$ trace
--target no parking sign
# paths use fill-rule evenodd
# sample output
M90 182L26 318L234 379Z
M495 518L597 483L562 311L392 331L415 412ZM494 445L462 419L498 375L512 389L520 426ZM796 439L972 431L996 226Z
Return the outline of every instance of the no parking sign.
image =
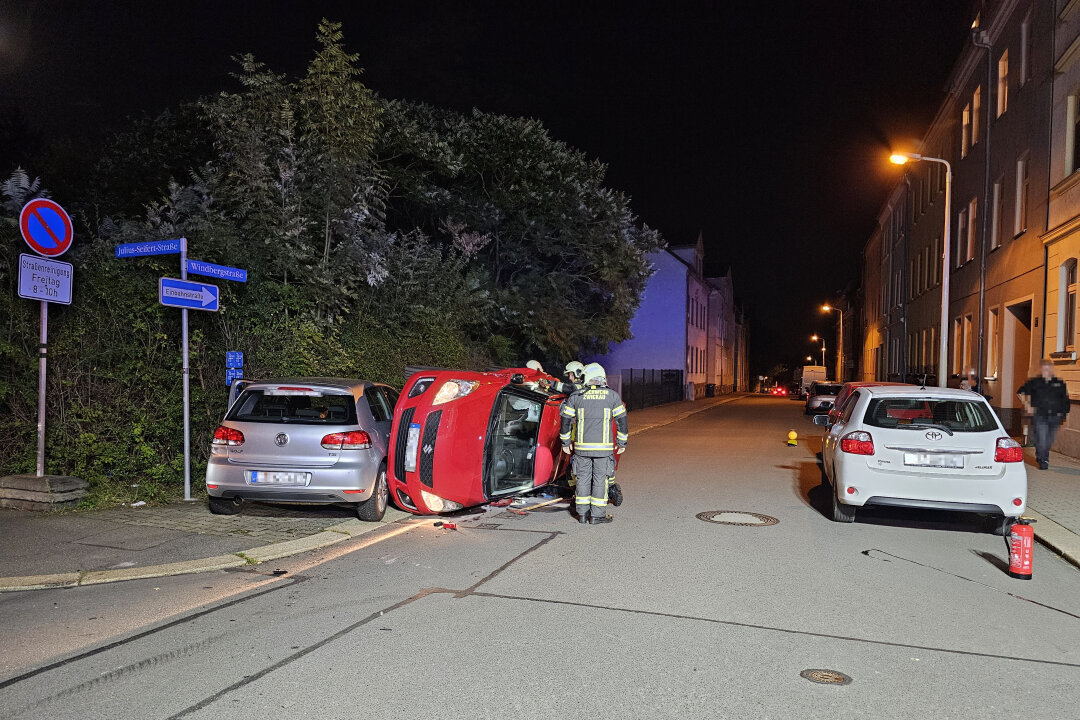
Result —
M56 257L62 255L70 248L73 238L73 227L70 217L60 205L46 198L37 198L27 203L21 210L19 222L21 233L30 248L40 255L48 257Z

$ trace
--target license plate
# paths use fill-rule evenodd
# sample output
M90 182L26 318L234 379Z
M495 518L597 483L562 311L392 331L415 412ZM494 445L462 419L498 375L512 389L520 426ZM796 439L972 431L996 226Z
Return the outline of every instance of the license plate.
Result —
M250 484L257 484L298 485L307 485L312 473L303 472L263 471L252 471L250 478Z
M408 431L404 462L405 471L414 472L416 469L416 460L420 437L421 427L420 423L411 423Z
M960 455L929 453L904 453L904 465L909 466L953 468L964 468L964 457Z

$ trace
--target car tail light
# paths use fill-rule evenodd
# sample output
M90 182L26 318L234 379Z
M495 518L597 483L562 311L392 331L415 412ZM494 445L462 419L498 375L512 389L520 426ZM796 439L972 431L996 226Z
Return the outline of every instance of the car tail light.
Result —
M994 460L996 462L1023 462L1023 448L1018 442L1009 437L997 438Z
M354 450L359 449L367 449L372 447L371 439L368 433L364 431L351 431L329 434L323 437L321 443L322 447L326 449Z
M842 451L846 453L861 455L874 455L874 446L871 434L864 431L854 431L844 436L841 440L840 446Z
M243 433L238 430L224 426L218 426L215 430L213 436L212 445L241 446L245 440Z

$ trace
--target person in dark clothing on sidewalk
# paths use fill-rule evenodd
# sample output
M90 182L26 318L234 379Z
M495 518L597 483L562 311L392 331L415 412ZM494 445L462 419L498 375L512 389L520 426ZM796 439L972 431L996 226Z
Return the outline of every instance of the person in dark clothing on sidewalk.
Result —
M1070 403L1065 382L1054 375L1052 363L1048 360L1043 360L1040 365L1040 376L1030 378L1018 389L1017 393L1029 408L1032 418L1038 467L1042 470L1048 469L1049 451L1054 442L1058 430L1070 409Z

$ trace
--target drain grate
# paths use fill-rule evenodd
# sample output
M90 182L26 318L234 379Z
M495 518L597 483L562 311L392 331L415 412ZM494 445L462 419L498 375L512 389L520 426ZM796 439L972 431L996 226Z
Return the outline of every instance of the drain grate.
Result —
M758 513L740 511L718 510L698 513L696 517L701 520L713 523L740 526L768 526L778 524L779 520L774 517Z
M852 678L841 672L833 670L821 669L809 669L801 672L800 676L812 682L821 684L844 685L852 683Z

